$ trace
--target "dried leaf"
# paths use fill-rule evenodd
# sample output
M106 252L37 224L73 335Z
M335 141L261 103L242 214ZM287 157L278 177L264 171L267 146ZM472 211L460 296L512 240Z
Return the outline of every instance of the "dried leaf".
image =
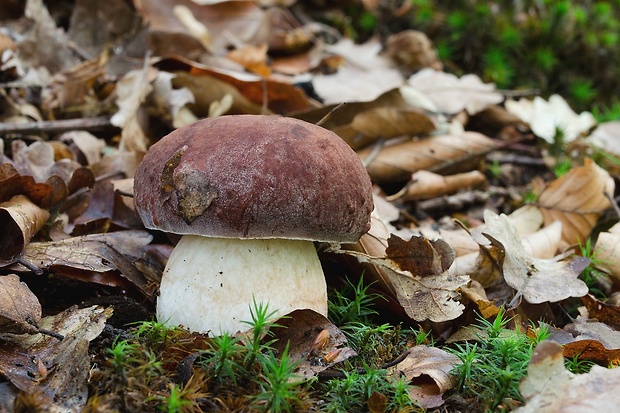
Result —
M387 257L399 266L401 270L406 271L419 276L426 276L439 275L445 272L451 265L455 257L454 251L446 242L440 239L432 241L427 238L418 236L413 236L408 242L395 235L391 235L387 241L388 245L385 252Z
M188 8L195 19L208 28L211 33L234 33L235 38L241 41L249 41L257 30L264 13L254 1L224 1L217 4L203 5L193 1L189 1L181 3ZM149 25L151 38L159 43L168 43L168 45L177 46L179 38L173 35L180 33L189 35L189 31L173 13L173 8L180 3L176 0L161 0L159 1L145 1L135 2L137 10ZM215 54L224 54L229 43L229 36L213 36L211 40L211 48Z
M571 297L580 297L588 293L588 287L583 281L577 278L581 272L588 264L589 260L582 257L578 257L571 260L559 261L562 257L556 257L559 259L542 259L536 258L526 252L514 228L504 214L498 215L487 209L484 214L485 222L484 226L476 228L472 233L484 235L491 243L503 253L503 261L500 262L503 276L508 285L515 289L530 303L555 302ZM476 239L484 243L480 238Z
M604 323L616 330L620 331L620 306L616 305L612 305L598 300L592 295L588 294L580 298L587 309L589 318L594 319L602 323Z
M21 282L18 276L14 274L10 274L5 276L0 276L0 332L5 333L25 334L23 333L34 334L38 333L37 323L40 321L42 309L37 297L32 293L25 283Z
M620 225L616 224L607 232L601 232L598 236L594 249L594 253L596 257L596 267L600 269L610 276L614 281L615 283L620 284Z
M605 194L614 195L614 181L607 172L598 166L590 159L586 158L583 166L573 168L566 174L552 182L541 194L539 198L539 207L543 215L545 226L557 220L562 222L562 239L566 244L571 245L585 242L602 212L611 205Z
M482 184L486 182L486 176L477 170L446 176L442 176L429 171L421 170L412 174L410 181L402 190L392 196L388 197L388 200L400 200L404 201L428 199L457 192L458 190L465 189Z
M6 265L18 257L22 252L24 248L35 234L43 227L50 215L48 211L40 208L33 203L26 197L22 195L16 195L10 200L0 204L0 228L3 228L3 232L0 237L0 265Z
M114 114L110 120L112 124L122 129L119 149L129 151L146 152L148 140L144 132L140 123L140 113L142 110L142 104L145 100L147 95L152 92L153 88L150 82L156 75L156 71L145 65L143 69L130 71L119 80L116 84L116 90L118 111Z
M323 98L326 104L354 101L372 101L387 91L400 86L403 80L402 76L399 71L392 67L388 59L379 55L382 46L378 40L373 40L357 46L351 39L342 39L337 43L328 47L326 51L344 57L346 62L335 74L321 75L316 75L312 81L317 94Z
M564 142L570 142L574 140L582 134L586 133L589 129L596 125L596 121L593 115L589 112L583 112L578 115L572 110L564 99L558 95L552 95L547 102L538 96L532 101L528 99L524 98L518 101L511 100L507 100L505 104L507 110L516 115L525 122L529 123L532 130L537 136L544 139L550 143L554 142L558 129L562 130L562 137Z
M357 354L354 350L346 346L347 340L344 334L324 316L311 310L306 309L302 310L296 310L275 321L277 327L270 329L275 334L269 339L278 339L272 345L280 354L289 345L289 356L293 362L298 362L295 373L307 379L314 377L319 373Z
M459 78L451 74L428 68L419 71L408 79L408 86L420 92L433 103L438 112L449 114L455 114L465 109L469 115L475 114L492 105L500 103L504 100L503 95L495 90L495 85L483 83L479 77L470 73Z
M469 276L452 276L447 270L454 259L454 254L451 248L442 240L430 241L422 237L413 236L411 240L407 242L392 233L387 243L391 247L389 252L385 249L386 256L371 256L357 251L347 250L337 251L357 258L359 262L371 264L377 267L377 271L382 282L389 286L383 290L392 293L403 308L408 316L417 321L430 320L434 322L448 321L457 318L462 312L464 307L458 300L459 296L458 289L468 284ZM412 274L409 270L419 271L422 275ZM417 251L417 246L422 246L422 251ZM381 242L376 249L381 250Z
M374 139L382 137L387 139L403 135L414 136L422 136L427 135L435 129L434 121L422 111L415 109L406 109L394 107L379 107L361 112L354 117L351 125L353 129L366 136Z
M388 375L399 378L403 377L412 384L407 388L411 399L416 401L422 407L428 409L439 407L443 404L442 394L456 386L458 380L450 372L455 366L461 362L458 357L439 348L421 345L417 345L409 349L406 358L395 366L388 369Z
M620 394L617 390L620 386L620 369L608 369L597 366L593 366L590 372L586 374L575 375L567 371L564 366L564 359L561 346L551 341L544 341L536 347L529 365L527 377L520 384L521 393L526 401L526 405L512 411L516 413L556 413L607 412L615 411L620 403Z
M45 242L37 242L28 244L24 251L23 259L36 264L40 268L58 268L67 267L88 272L104 273L109 271L118 270L120 274L143 292L149 295L149 281L133 264L144 255L144 247L152 241L152 236L146 231L131 230L114 232L106 234L95 234L73 237L57 241ZM21 267L14 264L11 268L17 271L24 271Z
M373 152L375 148L371 147L358 151L359 156L366 161L369 174L372 180L379 183L386 183L408 179L412 173L421 170L430 170L436 172L440 169L447 174L471 170L478 163L482 156L495 147L495 142L490 138L477 132L465 132L459 136L447 135L434 136L421 140L391 141L380 149L379 153L375 156Z
M0 373L16 387L29 395L39 391L44 403L43 410L55 413L80 411L84 408L88 395L87 380L90 368L90 359L88 353L88 342L97 337L104 328L106 319L111 316L113 310L95 306L89 308L79 309L73 307L56 315L41 319L39 324L42 329L52 331L63 336L63 340L40 334L28 336L13 336L3 333L0 342Z
M460 296L458 289L468 284L470 278L466 276L452 276L447 273L430 277L419 277L386 267L385 271L396 291L398 300L408 316L417 321L429 320L436 323L457 319L462 313L465 307L457 300Z
M620 136L620 119L615 121L607 122L599 124L597 128L591 133L587 139L588 142L617 156L620 156L620 141L617 136Z

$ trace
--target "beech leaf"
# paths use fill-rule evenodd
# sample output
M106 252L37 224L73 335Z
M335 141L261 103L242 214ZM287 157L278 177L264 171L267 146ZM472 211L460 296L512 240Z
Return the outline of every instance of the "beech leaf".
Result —
M18 276L14 274L10 274L5 276L0 276L0 332L21 334L25 333L32 334L38 333L38 329L36 325L41 318L42 309L38 299L30 290L25 283L21 282Z
M495 141L485 135L475 132L465 132L459 135L439 135L420 140L409 139L400 141L390 141L375 155L375 148L371 146L358 151L359 156L366 162L368 172L373 181L383 183L409 179L412 173L423 169L435 171L443 168L442 173L454 173L470 171L486 153L496 147Z
M485 225L476 229L471 233L484 235L494 246L503 252L502 273L507 284L518 291L526 301L531 303L554 302L560 301L569 297L580 297L588 293L588 286L577 277L589 263L588 259L581 257L561 261L562 255L552 259L543 259L537 258L526 252L514 228L504 214L498 215L487 209L484 213Z
M609 174L590 159L586 158L583 166L573 168L565 175L553 181L541 194L539 198L539 207L543 215L544 223L548 225L557 220L562 222L562 239L566 244L571 245L585 242L603 211L611 206L606 194L613 195L615 186L613 178Z
M594 365L589 373L576 375L565 370L562 348L559 344L551 341L543 341L536 347L529 365L527 377L520 383L520 391L526 402L525 406L512 411L516 413L559 413L606 412L616 411L620 401L620 394L617 390L620 386L620 369L609 369Z
M395 366L388 369L388 374L393 377L398 378L404 377L411 384L408 389L408 393L412 399L418 402L421 407L429 409L441 406L444 402L442 398L442 394L456 386L458 380L450 372L456 365L461 363L460 359L455 355L447 352L439 348L422 345L418 345L409 349L406 358L400 362Z

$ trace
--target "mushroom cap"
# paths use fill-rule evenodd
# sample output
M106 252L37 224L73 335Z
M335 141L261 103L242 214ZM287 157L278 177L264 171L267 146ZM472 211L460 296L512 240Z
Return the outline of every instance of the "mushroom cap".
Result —
M370 227L370 216L373 206L370 178L357 154L336 134L313 124L291 118L255 115L234 115L201 120L173 131L151 147L137 170L134 181L134 201L136 210L146 227L173 233L228 238L284 238L346 243L356 242Z

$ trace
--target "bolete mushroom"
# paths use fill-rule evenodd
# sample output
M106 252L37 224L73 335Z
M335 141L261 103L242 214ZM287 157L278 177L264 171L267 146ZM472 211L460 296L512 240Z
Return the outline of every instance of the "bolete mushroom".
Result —
M170 256L162 277L157 307L157 318L167 324L182 325L190 330L218 334L248 328L241 323L250 319L249 309L254 299L283 314L299 309L309 309L327 315L327 295L325 278L313 241L337 243L354 243L368 230L373 206L370 179L358 156L344 141L332 132L304 121L276 116L233 115L201 120L172 132L151 147L136 172L134 183L135 207L146 228L183 235Z

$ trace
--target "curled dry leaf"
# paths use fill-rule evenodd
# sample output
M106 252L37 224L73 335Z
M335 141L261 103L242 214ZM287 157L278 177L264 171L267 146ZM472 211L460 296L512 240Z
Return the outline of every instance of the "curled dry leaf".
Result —
M613 179L608 172L598 166L590 159L586 158L583 166L573 168L565 175L553 181L541 194L539 198L539 207L543 215L545 226L555 221L562 221L562 240L568 245L572 245L585 242L603 211L611 206L606 194L613 196L615 185Z
M9 264L21 254L24 248L35 234L43 227L50 215L48 211L40 208L23 195L17 195L7 201L0 204L0 228L4 229L0 237L0 266Z
M442 394L456 386L458 380L449 372L461 361L458 357L439 348L422 345L418 345L409 349L406 358L396 365L388 369L388 374L393 377L398 378L404 377L411 384L408 388L408 392L412 400L415 400L421 407L429 409L441 406L444 402L442 398Z
M570 413L593 412L609 412L616 411L620 401L620 394L617 390L620 386L620 369L608 369L594 365L589 373L577 375L570 373L565 369L562 348L559 344L551 341L543 341L536 347L529 365L527 377L520 383L520 391L526 402L525 406L512 411L516 413Z
M457 192L459 190L468 188L480 185L486 182L486 176L477 170L446 176L439 175L429 171L421 170L412 174L410 181L402 190L388 198L388 200L401 200L405 201L414 200L428 199Z
M372 146L358 151L359 156L365 161L369 175L374 182L385 183L406 180L415 172L421 170L441 171L447 173L456 173L473 169L484 155L495 148L496 144L491 138L476 132L465 132L461 135L445 135L435 136L420 140L409 139L401 141L392 141L382 147L377 154Z
M481 245L487 244L480 236L486 237L500 252L498 263L506 283L516 290L528 303L556 302L571 297L580 297L588 293L588 286L577 277L589 263L588 259L581 257L560 261L563 257L559 256L554 259L542 259L536 258L526 252L514 228L504 214L498 215L487 209L484 213L485 224L471 232Z
M25 283L21 282L18 276L14 274L8 274L10 275L0 276L0 332L5 333L25 334L23 333L34 334L38 333L37 324L41 318L42 309L38 299L30 290Z

